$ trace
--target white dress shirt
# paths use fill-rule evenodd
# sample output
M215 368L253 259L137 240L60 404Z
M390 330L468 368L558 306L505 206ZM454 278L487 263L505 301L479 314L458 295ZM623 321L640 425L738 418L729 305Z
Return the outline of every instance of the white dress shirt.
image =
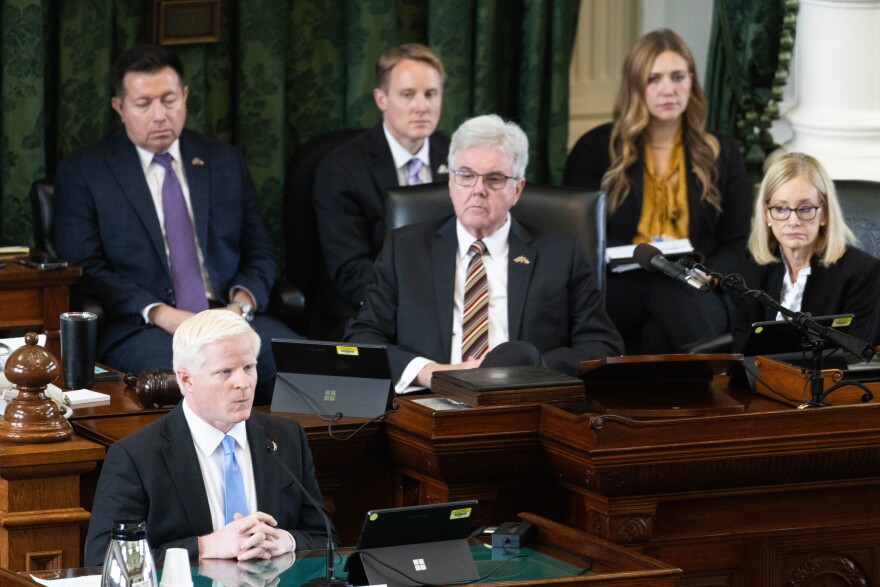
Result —
M393 138L387 127L383 122L383 130L387 141L390 148L397 174L399 186L404 186L408 185L408 179L407 164L413 157L418 159L423 163L418 174L421 183L431 183L432 177L430 166L430 142L428 138L425 139L421 148L415 155L411 153Z
M801 311L803 297L807 279L811 273L811 267L806 267L800 270L794 283L791 282L787 265L782 277L782 285L780 299L781 305L795 312ZM782 320L786 319L781 312L777 312L776 320Z

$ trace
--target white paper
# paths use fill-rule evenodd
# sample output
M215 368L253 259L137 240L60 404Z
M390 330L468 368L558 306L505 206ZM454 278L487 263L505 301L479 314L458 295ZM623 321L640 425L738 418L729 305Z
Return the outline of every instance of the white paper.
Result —
M82 404L102 402L110 402L110 395L86 389L79 389L65 392L63 394L69 398L71 406L76 406Z
M608 263L612 272L619 273L639 268L640 266L632 261L635 249L637 245L633 244L606 248L606 263ZM664 255L675 255L686 254L694 251L692 244L688 238L678 239L647 243L659 250ZM617 264L613 264L616 260Z
M80 577L53 579L50 580L38 578L32 575L31 574L31 579L43 585L55 587L100 587L101 581L101 575L89 575Z

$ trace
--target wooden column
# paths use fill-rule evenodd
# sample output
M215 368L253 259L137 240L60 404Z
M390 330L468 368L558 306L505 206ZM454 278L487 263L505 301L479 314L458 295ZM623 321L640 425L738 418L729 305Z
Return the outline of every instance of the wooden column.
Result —
M81 476L94 470L105 454L105 449L100 445L74 436L71 440L48 444L21 444L0 442L0 566L17 571L32 571L78 567L82 564L81 533L90 518L89 512L81 506L80 485Z

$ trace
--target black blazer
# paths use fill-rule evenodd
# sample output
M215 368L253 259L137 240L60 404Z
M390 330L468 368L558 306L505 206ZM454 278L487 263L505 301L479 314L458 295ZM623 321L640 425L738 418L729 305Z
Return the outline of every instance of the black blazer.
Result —
M807 279L803 297L801 310L816 316L853 313L854 318L848 333L873 345L878 343L878 327L880 320L878 309L880 286L880 260L854 247L848 247L844 255L834 264L828 267L820 265L815 256L811 259L811 272ZM751 324L758 321L775 320L777 312L752 299L740 295L735 291L730 291L731 308L731 329L734 336L733 352L741 352L747 339ZM751 257L737 270L750 288L763 290L776 300L780 300L783 276L787 270L781 261L767 265L759 265Z
M99 342L98 356L145 324L140 312L151 303L174 304L175 298L162 231L136 149L123 128L112 135L62 161L58 167L54 203L54 238L61 257L83 268L83 277L73 286L99 301L107 314L108 325ZM260 309L266 309L276 272L275 251L261 220L254 186L240 150L185 129L180 138L180 147L195 220L194 227L214 291L224 302L232 286L242 286L252 292Z
M581 248L571 236L557 234L543 234L536 229L525 227L512 218L509 240L508 289L508 327L511 340L522 340L535 345L550 368L576 375L580 361L622 354L622 340L604 310L604 304ZM450 363L456 254L458 246L455 217L402 227L393 232L376 263L375 280L368 286L365 302L357 316L347 326L346 339L357 342L387 344L395 382L412 359L420 356L442 363ZM514 262L521 257L529 263Z
M85 548L85 566L101 565L109 542L110 524L116 520L132 519L146 521L148 540L156 560L162 560L168 548L187 548L192 559L198 557L198 537L213 532L210 510L195 448L181 404L165 416L117 442L108 449L96 490ZM318 502L324 504L315 476L314 464L302 427L294 420L285 419L253 411L246 424L248 441L253 465L258 509L273 516L281 527L295 536L297 550L320 549L327 547L325 520L303 495L291 476L295 475Z
M689 157L686 152L687 191L689 210L689 237L696 251L702 254L708 267L717 272L728 273L744 259L753 203L753 192L735 140L725 135L716 135L721 147L717 165L716 183L721 196L722 213L717 212L710 204L700 201L702 185L692 171ZM601 179L611 165L609 148L612 124L608 123L589 131L578 140L568 157L563 180L564 185L600 189ZM608 221L608 246L631 244L642 212L644 166L641 158L626 171L632 188L628 196Z
M321 162L316 172L315 191L315 205L319 236L330 279L337 291L350 306L349 315L353 315L364 298L364 291L373 276L373 264L381 249L385 235L385 205L388 189L399 185L392 155L381 122L332 152ZM449 177L446 169L449 142L447 138L435 132L429 139L430 143L431 172L433 181L444 181Z

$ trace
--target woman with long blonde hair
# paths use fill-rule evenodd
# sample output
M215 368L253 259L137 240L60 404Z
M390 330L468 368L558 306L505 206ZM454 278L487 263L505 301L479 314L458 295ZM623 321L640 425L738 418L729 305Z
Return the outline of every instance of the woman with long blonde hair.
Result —
M726 273L744 258L752 192L735 140L706 131L707 102L696 75L694 57L682 39L671 30L661 29L646 34L635 43L624 62L622 80L613 111L614 122L597 127L581 137L568 157L563 184L604 190L607 198L607 233L609 246L687 238L710 269ZM608 275L606 308L626 341L628 353L672 353L690 342L725 331L728 317L719 293L700 293L660 274L632 271Z

